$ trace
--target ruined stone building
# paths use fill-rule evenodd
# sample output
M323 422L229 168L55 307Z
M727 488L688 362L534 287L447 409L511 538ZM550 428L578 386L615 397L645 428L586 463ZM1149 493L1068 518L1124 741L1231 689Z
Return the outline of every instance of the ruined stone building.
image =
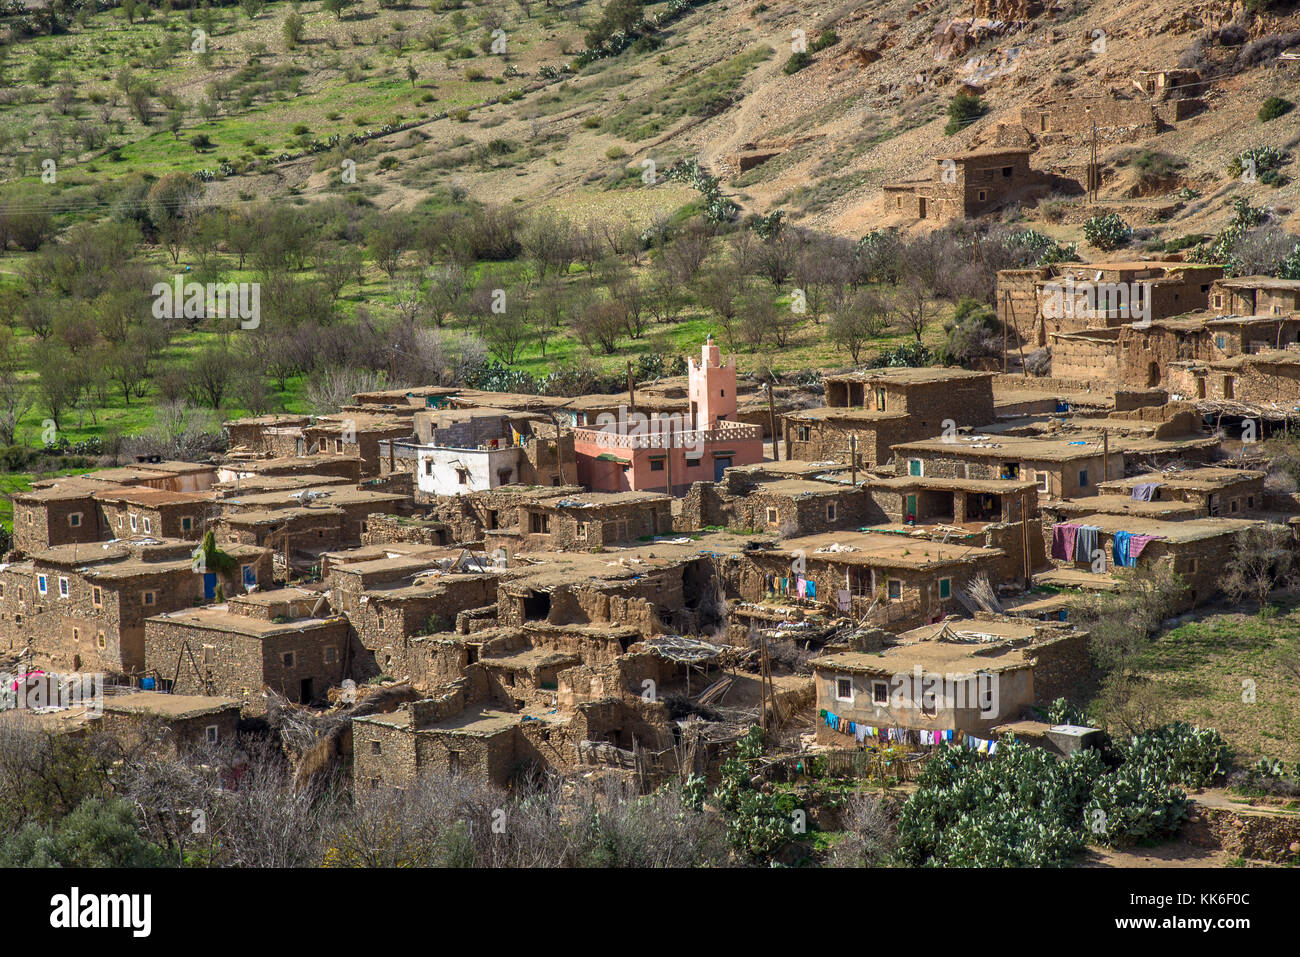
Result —
M929 177L884 184L886 209L910 220L929 220L948 221L978 216L1014 201L1028 202L1051 190L1056 183L1055 176L1031 168L1029 161L1032 150L1027 148L994 148L933 157L934 166Z

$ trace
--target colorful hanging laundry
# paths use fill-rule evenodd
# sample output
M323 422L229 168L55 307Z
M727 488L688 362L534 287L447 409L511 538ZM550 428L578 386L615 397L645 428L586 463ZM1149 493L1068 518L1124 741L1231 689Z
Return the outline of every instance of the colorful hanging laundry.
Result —
M1075 541L1078 529L1078 525L1070 523L1061 523L1053 526L1051 553L1052 558L1068 561L1073 559L1075 552Z

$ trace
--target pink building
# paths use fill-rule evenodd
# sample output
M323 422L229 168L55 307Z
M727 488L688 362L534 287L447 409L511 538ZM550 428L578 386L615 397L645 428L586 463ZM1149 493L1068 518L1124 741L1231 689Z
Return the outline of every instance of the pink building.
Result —
M689 361L688 414L660 414L650 417L621 408L617 417L608 413L598 418L596 428L579 427L573 431L578 481L594 491L663 491L682 495L696 481L718 481L727 467L760 463L763 459L762 427L728 420L737 412L735 359L722 364L719 347L710 339L703 345L701 362Z

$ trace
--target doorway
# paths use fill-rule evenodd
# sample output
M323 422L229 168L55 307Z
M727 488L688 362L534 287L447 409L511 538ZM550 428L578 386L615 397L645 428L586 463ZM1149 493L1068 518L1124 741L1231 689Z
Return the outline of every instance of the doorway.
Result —
M303 678L300 683L300 688L299 703L305 705L310 704L313 699L313 679L309 678Z

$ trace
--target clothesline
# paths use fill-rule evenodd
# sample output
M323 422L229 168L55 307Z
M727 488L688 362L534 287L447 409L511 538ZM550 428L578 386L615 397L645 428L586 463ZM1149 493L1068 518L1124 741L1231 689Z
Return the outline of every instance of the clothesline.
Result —
M997 753L999 741L979 738L966 732L949 729L936 730L876 727L853 721L824 709L819 709L819 715L827 727L854 738L860 746L869 738L881 743L900 744L923 747L932 747L942 745L964 746L979 753L992 754Z

